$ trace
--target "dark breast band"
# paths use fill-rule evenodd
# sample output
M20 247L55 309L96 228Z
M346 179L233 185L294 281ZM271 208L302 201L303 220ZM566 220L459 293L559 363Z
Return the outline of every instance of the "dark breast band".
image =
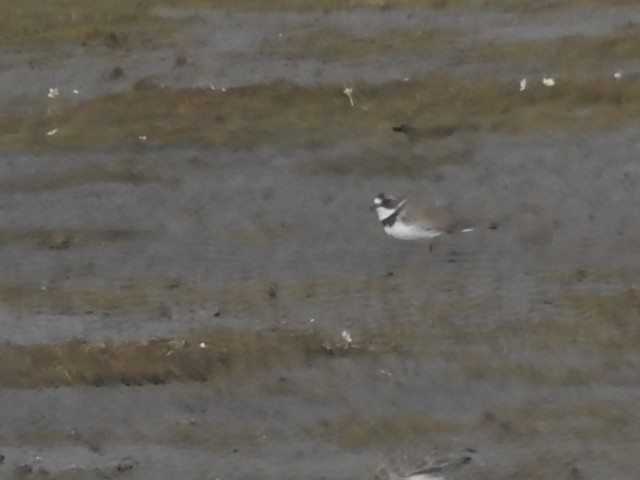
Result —
M402 206L398 208L397 208L394 213L385 218L381 220L382 225L385 227L389 227L393 226L397 219L403 207Z

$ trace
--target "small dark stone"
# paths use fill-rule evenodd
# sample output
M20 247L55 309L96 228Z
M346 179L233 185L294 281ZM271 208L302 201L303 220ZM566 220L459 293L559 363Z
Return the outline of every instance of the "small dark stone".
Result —
M47 247L51 250L65 250L70 248L71 244L71 243L70 239L66 238L54 243L51 244Z
M121 78L124 77L125 73L124 69L120 66L119 65L112 68L108 75L108 79L111 80L116 80Z
M493 423L497 422L497 418L495 414L494 413L489 411L484 414L482 419L483 423Z
M166 384L166 380L163 378L157 375L156 375L149 377L149 383L153 384L154 385L162 385Z
M580 268L576 269L575 274L576 281L581 282L585 280L589 275L589 271L585 268Z
M133 459L127 457L120 460L116 466L116 470L119 472L124 472L129 471L133 469L137 462Z
M412 132L415 129L409 125L403 123L396 125L392 126L392 130L395 132L403 133L407 134Z
M105 35L104 39L104 43L107 47L112 48L119 48L122 44L121 40L118 34L117 33L112 31Z
M275 285L271 285L268 290L268 292L269 298L273 299L277 298L278 294L277 293L277 286Z
M178 67L182 67L186 65L187 63L187 59L185 55L178 55L175 60L175 66Z

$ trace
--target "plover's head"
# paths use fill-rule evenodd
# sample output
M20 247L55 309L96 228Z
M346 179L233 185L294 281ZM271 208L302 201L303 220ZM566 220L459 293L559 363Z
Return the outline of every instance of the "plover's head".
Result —
M404 204L405 200L398 201L395 197L388 197L383 193L379 193L374 199L374 203L372 209L375 209L378 216L379 220L383 220L394 214L400 207Z
M379 193L374 199L374 208L381 207L391 209L397 208L400 202L395 198L390 196L388 197L383 193Z

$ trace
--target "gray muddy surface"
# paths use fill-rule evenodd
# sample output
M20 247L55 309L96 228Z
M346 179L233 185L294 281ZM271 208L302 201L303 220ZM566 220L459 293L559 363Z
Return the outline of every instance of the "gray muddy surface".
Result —
M0 265L3 271L0 337L5 344L38 345L81 339L93 342L143 342L153 338L180 338L190 332L222 327L244 330L317 328L332 339L348 331L355 344L387 338L401 348L389 354L319 358L231 377L227 382L187 382L162 385L1 389L0 478L270 479L372 479L377 466L401 450L437 451L445 455L473 448L474 460L454 478L636 479L639 471L638 388L637 284L640 280L640 173L637 125L613 131L481 135L466 162L441 165L409 176L384 175L363 169L342 174L310 174L303 166L373 151L397 155L430 154L393 133L372 132L370 141L337 138L329 147L293 148L273 145L244 149L141 145L123 149L0 153ZM601 35L640 19L639 8L591 8L570 12L534 14L496 11L364 10L333 13L251 13L161 9L157 14L186 22L179 34L150 52L119 52L107 58L86 55L77 45L70 56L30 67L31 51L3 53L0 87L3 101L22 110L22 100L45 96L50 86L61 89L60 102L77 102L125 89L148 75L168 87L233 87L283 79L304 85L331 83L379 83L449 70L462 77L494 71L495 64L450 64L444 56L371 54L350 62L278 58L271 53L303 31L340 30L366 38L388 29L424 27L465 31L462 41L552 39L566 34ZM424 245L399 242L385 236L369 206L380 191L449 207L477 222L476 232L439 239L431 255ZM141 166L140 177L125 178L110 174L125 161ZM515 85L525 73L542 76L544 66L529 65L511 73ZM113 293L142 285L145 293L133 299ZM16 300L6 293L8 286L26 289L30 296ZM86 295L62 303L57 293L85 291ZM116 81L104 77L117 64L127 73ZM184 53L189 62L176 70L175 56ZM64 232L42 239L37 232ZM89 168L106 175L85 176ZM510 70L498 65L496 76Z

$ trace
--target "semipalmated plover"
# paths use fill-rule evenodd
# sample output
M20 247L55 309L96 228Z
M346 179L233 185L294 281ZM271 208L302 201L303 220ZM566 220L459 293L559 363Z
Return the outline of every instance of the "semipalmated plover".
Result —
M375 197L373 206L386 233L392 237L403 240L430 240L447 233L462 232L469 232L474 229L466 222L457 218L447 210L435 207L414 206L405 199L399 200L381 193Z

